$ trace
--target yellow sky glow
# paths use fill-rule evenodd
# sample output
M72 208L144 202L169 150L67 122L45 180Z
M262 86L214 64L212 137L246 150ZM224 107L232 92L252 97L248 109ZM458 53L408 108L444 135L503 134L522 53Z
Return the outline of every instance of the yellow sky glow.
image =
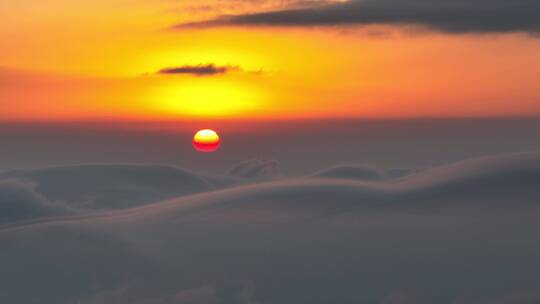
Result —
M395 27L314 29L310 28L229 28L168 30L169 26L182 21L202 20L219 14L269 9L288 4L281 1L268 1L262 8L246 2L242 5L225 4L221 1L183 1L102 0L92 1L38 0L0 1L0 16L7 26L0 28L0 120L66 120L112 118L119 119L167 119L223 117L237 118L314 117L390 117L523 115L540 114L540 89L537 84L540 73L540 39L520 34L496 35L450 35L424 32L411 34ZM156 75L157 71L168 67L195 66L204 64L239 67L225 74L206 76L184 74L178 75Z

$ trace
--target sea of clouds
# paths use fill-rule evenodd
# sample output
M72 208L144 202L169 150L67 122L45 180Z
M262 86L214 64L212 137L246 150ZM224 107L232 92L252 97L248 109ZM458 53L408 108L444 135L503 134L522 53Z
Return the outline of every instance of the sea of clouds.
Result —
M304 176L291 178L283 176L277 161L253 160L240 163L224 175L198 173L171 166L141 165L83 165L0 172L0 303L78 303L85 304L108 303L227 303L366 303L389 304L416 303L538 303L540 299L540 236L540 151L483 157L418 171L381 169L357 164L342 164Z

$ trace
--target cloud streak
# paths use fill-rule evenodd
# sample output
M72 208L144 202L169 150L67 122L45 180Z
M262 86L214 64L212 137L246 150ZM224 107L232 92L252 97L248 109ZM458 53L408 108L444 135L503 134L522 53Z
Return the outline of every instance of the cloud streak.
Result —
M269 12L224 16L209 21L176 25L175 28L224 26L230 25L253 26L330 26L353 25L375 25L373 24L420 26L446 33L495 33L524 32L536 34L540 31L540 2L532 0L471 0L467 1L461 0L353 0L350 1L314 7L300 8L291 8Z
M157 74L166 75L181 75L204 76L210 76L226 74L234 71L238 71L241 69L237 66L233 66L227 65L223 66L219 66L215 64L200 64L198 65L186 65L175 67L170 67L164 68L158 71Z

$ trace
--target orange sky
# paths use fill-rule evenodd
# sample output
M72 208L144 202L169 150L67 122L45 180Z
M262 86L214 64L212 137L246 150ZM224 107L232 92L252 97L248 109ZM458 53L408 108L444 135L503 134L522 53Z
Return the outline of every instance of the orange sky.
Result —
M412 31L396 26L339 27L323 28L216 27L207 29L169 29L174 24L208 19L218 15L269 10L291 5L295 1L217 1L180 1L106 0L84 1L60 0L0 0L0 17L5 25L0 28L0 120L64 120L119 119L141 120L193 118L222 118L361 117L478 116L540 115L540 39L524 34L448 34L425 31ZM207 76L156 74L159 70L171 67L207 65L231 68L227 73Z

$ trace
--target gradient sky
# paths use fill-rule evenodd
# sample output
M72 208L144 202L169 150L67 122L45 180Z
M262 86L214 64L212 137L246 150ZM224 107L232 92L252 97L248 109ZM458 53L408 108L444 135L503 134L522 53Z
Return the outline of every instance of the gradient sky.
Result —
M362 1L248 0L106 0L84 1L60 0L0 0L0 18L4 21L0 31L0 121L89 120L93 119L162 120L185 118L219 118L404 117L540 115L540 37L540 4L534 1L474 0L470 1L366 0Z

